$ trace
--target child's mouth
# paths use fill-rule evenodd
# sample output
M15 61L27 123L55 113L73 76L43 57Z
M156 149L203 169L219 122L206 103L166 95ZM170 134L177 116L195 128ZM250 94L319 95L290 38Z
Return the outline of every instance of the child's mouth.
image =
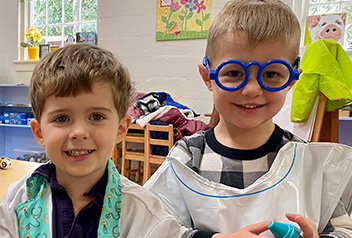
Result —
M82 156L87 155L95 151L96 150L68 150L70 151L65 151L66 154L70 156Z
M261 105L257 105L259 104L253 105L247 105L243 104L238 106L248 109L255 109L263 106Z

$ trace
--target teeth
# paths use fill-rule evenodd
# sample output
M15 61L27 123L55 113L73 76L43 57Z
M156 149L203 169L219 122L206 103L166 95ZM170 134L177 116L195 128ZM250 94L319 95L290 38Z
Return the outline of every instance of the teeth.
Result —
M85 155L91 152L91 150L83 150L79 151L68 151L68 155L73 156L80 156Z
M246 108L250 108L251 109L260 107L260 105L241 105Z

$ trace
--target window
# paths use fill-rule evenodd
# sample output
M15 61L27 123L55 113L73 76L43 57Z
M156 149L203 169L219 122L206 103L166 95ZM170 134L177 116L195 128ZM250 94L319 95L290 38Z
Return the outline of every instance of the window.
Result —
M344 42L343 47L346 49L352 46L352 0L296 0L294 3L294 9L297 15L300 19L303 33L304 34L305 27L306 21L308 15L316 15L336 13L341 13L346 12L346 21L344 29Z
M28 59L27 52L24 48L20 46L20 42L26 41L25 35L30 27L34 27L38 29L44 39L43 43L48 43L53 45L64 46L69 35L76 37L76 32L97 32L97 10L98 0L19 0L18 17L19 15L18 54L18 62Z
M36 27L41 34L46 43L54 45L64 46L67 37L71 35L75 37L77 32L97 32L97 0L31 0L29 6L29 27Z
M76 32L96 32L97 12L97 0L33 0L31 7L31 14L30 25L36 27L46 41L46 43L63 46L65 41L69 35L75 36Z

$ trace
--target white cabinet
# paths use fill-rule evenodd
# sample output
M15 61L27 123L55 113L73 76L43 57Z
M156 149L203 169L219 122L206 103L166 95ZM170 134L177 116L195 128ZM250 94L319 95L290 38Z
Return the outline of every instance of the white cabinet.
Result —
M5 124L1 123L0 126L0 156L4 155L12 159L17 159L13 150L27 148L41 148L35 141L33 136L29 125L21 125ZM7 113L31 113L31 109L29 97L29 85L4 84L0 84L0 114Z

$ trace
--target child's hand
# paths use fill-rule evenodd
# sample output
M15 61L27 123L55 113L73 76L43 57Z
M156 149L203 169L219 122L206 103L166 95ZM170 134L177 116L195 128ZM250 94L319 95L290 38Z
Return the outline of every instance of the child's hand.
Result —
M286 217L291 221L296 222L300 227L301 234L303 238L319 238L318 232L315 224L313 221L301 215L297 214L285 213Z
M259 234L269 229L267 227L269 221L265 221L263 222L257 223L249 225L241 229L234 233L228 234L222 233L218 233L213 235L212 238L255 238L259 237ZM264 237L260 236L262 237L260 238L266 238Z

